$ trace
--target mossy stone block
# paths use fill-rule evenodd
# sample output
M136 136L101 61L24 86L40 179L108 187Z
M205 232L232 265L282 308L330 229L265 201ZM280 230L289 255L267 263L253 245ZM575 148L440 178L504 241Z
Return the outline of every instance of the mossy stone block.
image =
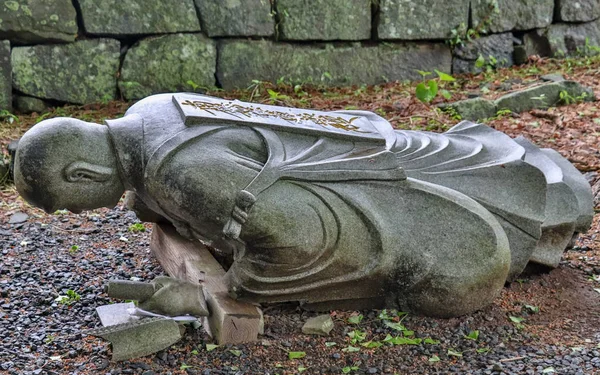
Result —
M558 20L566 22L588 22L600 18L600 1L596 0L557 0L556 5L556 16Z
M371 8L372 0L330 0L326 1L316 0L278 0L276 9L280 22L280 38L284 40L321 40L325 41L336 40L365 40L371 38Z
M546 27L552 23L554 15L554 0L472 0L471 3L473 26L477 28L494 33L517 30L529 30Z
M493 101L482 98L474 98L470 99L464 100L453 103L440 105L439 107L445 111L453 111L460 115L463 120L466 120L478 122L496 115L497 109Z
M120 50L120 42L113 39L94 39L84 40L69 44L55 45L42 45L13 48L11 57L14 88L26 95L65 102L80 104L111 100L116 98L116 78L119 66Z
M554 24L548 27L544 35L550 50L552 56L563 57L569 55L596 55L600 53L600 19L589 23L571 24L562 23Z
M469 0L463 0L448 1L444 0L422 0L418 1L406 0L380 0L380 9L378 29L378 39L413 40L444 39L451 38L452 30L457 28L462 24L467 24L469 19Z
M256 80L275 82L281 78L296 83L309 83L333 86L374 84L420 78L418 70L439 71L450 72L452 60L449 48L443 44L388 44L376 46L365 46L358 44L335 46L331 44L300 45L267 41L244 41L228 40L220 42L217 75L220 83L224 89L246 88Z
M143 39L127 51L121 71L119 86L124 97L129 100L140 99L153 94L165 92L192 91L196 85L202 87L214 87L217 52L214 42L201 34L175 34Z
M78 0L86 33L105 36L124 35L153 34L200 31L200 24L193 0L180 0L174 1L152 0Z
M0 39L8 39L15 43L21 43L59 42L63 41L68 42L74 41L78 31L76 10L71 0L12 0L0 2Z
M12 111L12 89L11 56L11 52L10 43L7 39L3 41L0 41L0 111L5 110Z
M269 0L195 0L203 26L203 30L209 37L238 36L273 36L275 29L275 24L271 9L271 4Z

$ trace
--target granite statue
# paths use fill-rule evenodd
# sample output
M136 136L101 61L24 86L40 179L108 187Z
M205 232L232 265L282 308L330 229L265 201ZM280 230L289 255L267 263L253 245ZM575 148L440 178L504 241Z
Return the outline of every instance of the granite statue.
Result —
M100 125L69 118L47 119L29 130L19 143L14 176L18 192L29 202L49 212L65 208L74 212L115 205L126 190L133 209L143 221L171 222L182 236L206 242L228 261L227 283L232 297L251 302L299 301L322 309L342 307L394 307L426 315L450 318L488 306L506 282L515 279L531 261L554 268L574 234L588 230L593 216L591 190L585 179L568 161L552 150L538 148L524 138L515 139L484 125L464 121L443 134L393 129L389 122L373 113L360 111L322 112L224 100L200 95L182 93L154 95L134 104L123 117Z

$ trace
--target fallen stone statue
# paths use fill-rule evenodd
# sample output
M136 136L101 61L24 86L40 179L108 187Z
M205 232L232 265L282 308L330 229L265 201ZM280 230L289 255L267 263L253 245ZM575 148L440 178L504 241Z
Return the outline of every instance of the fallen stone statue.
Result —
M396 130L384 119L372 113L359 111L322 112L246 103L190 94L163 94L147 98L132 106L123 118L106 121L106 126L65 118L45 120L28 131L20 141L16 157L15 180L19 193L29 202L49 212L65 208L74 212L116 205L125 190L133 197L132 207L143 221L171 222L182 236L209 244L231 262L226 281L232 297L248 302L300 301L328 308L348 306L397 308L431 316L449 317L468 313L490 304L506 282L515 279L530 262L555 268L574 234L588 230L593 216L591 190L585 179L568 161L551 149L540 149L523 138L513 139L484 125L464 121L445 133Z

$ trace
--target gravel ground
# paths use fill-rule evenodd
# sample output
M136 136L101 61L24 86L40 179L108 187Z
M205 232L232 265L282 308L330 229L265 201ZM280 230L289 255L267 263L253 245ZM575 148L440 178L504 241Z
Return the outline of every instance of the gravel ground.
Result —
M103 285L111 278L150 280L163 272L149 253L150 225L145 232L132 232L129 227L138 221L133 214L119 209L98 211L77 215L66 213L47 215L24 205L9 192L2 197L9 201L0 212L0 242L2 250L2 264L0 268L0 374L235 374L293 374L303 372L309 374L435 374L458 373L481 374L600 374L600 293L595 290L600 284L592 278L600 272L594 239L599 227L597 221L591 233L579 241L575 250L569 252L560 268L549 273L525 277L507 287L492 306L469 316L446 320L409 316L401 318L406 330L415 331L413 338L432 339L432 344L404 345L385 344L371 350L361 345L370 341L383 342L388 334L392 336L403 335L379 318L380 311L331 312L336 326L329 337L312 337L301 334L300 328L307 318L316 315L291 304L264 307L266 331L258 343L206 349L211 340L203 331L189 328L183 341L156 355L118 364L110 363L110 348L107 342L81 334L82 330L100 326L94 308L111 302L103 291ZM70 289L81 297L68 305L54 301L60 295L67 295ZM22 210L30 216L25 223L8 224L11 219L16 220ZM353 345L349 336L355 329L366 337ZM306 352L306 358L289 360L289 352ZM476 340L464 337L475 331L479 331ZM349 323L356 320L359 313L364 318L357 324Z

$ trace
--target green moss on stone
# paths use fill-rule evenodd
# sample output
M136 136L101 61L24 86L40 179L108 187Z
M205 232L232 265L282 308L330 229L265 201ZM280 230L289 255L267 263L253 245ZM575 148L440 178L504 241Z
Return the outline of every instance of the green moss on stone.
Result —
M176 34L144 39L127 51L121 71L121 78L119 86L123 95L126 99L139 99L157 93L165 92L188 91L192 88L187 82L191 81L196 85L207 87L214 87L217 52L214 42L201 34Z
M13 84L16 89L27 95L73 103L81 104L101 101L108 97L114 99L116 95L116 75L118 70L120 53L120 42L110 39L86 40L64 45L41 45L29 47L18 47L13 49L12 55L13 77Z

